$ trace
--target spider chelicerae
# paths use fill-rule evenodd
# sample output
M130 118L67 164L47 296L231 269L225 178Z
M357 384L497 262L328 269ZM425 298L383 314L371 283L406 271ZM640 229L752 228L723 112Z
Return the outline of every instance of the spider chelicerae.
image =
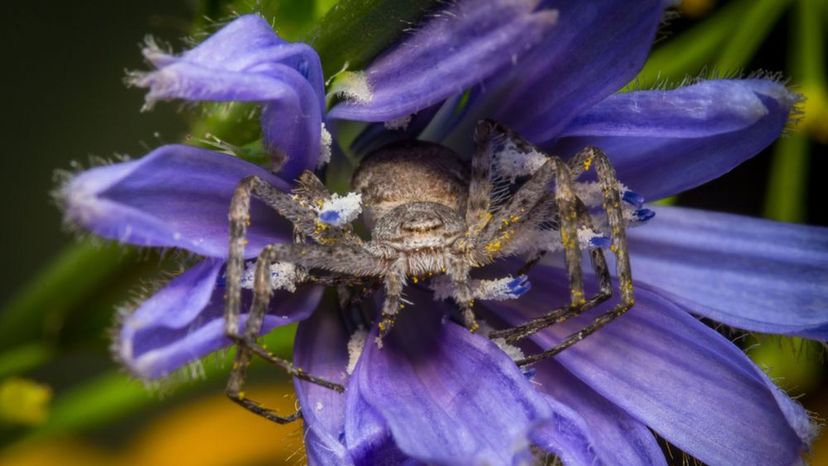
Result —
M244 396L245 372L254 354L288 371L292 376L339 391L345 389L339 384L314 376L272 354L257 342L273 288L293 289L301 281L339 287L365 287L371 280L381 284L386 294L377 320L377 345L392 330L407 280L433 276L441 292L455 301L463 324L474 333L479 327L473 308L474 299L501 299L517 297L528 288L524 274L548 251L563 250L570 286L570 304L550 311L519 326L492 331L487 336L515 343L542 329L582 313L611 298L613 284L602 248L607 247L615 254L620 302L554 347L516 361L521 366L552 356L580 341L631 308L634 302L625 228L635 217L622 202L641 208L641 199L618 182L608 156L595 147L586 147L567 161L550 156L498 123L486 120L479 122L474 133L476 147L470 165L450 149L434 143L410 141L384 146L363 159L352 179L353 193L344 198L332 194L312 172L304 172L292 193L285 193L254 176L244 179L236 189L230 205L230 250L226 273L225 333L237 344L237 352L226 390L229 397L240 405L275 422L284 423L300 418L300 411L283 417ZM258 198L294 224L295 243L267 245L246 271L244 255L251 197ZM470 280L470 270L514 254L528 257L517 278L494 280ZM588 249L599 286L596 295L585 296L581 249ZM240 323L241 291L245 285L254 289L251 307L243 329ZM350 224L360 212L371 233L367 241L355 234ZM593 168L598 182L577 183L573 181ZM592 211L602 207L604 224L596 227Z

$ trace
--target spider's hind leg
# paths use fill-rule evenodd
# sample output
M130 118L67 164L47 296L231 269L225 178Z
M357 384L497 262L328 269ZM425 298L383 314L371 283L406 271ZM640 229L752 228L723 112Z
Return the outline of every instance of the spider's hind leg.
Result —
M625 224L621 207L621 200L614 168L606 155L599 148L589 147L580 153L585 161L584 169L594 165L603 195L603 207L606 213L610 229L611 243L610 249L616 255L616 269L619 285L620 302L611 309L593 319L587 326L563 339L560 343L552 348L537 354L530 355L516 362L519 365L530 364L555 355L585 338L628 311L634 305L633 286L626 237ZM602 283L601 288L610 284L608 273L599 273ZM562 217L562 235L563 233L563 224L571 221Z

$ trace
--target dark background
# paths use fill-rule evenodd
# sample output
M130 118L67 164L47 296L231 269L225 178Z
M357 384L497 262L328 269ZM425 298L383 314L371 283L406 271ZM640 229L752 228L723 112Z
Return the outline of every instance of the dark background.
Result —
M0 303L4 302L59 250L74 239L62 226L60 212L50 196L55 187L54 174L56 169L69 169L72 160L89 167L91 156L110 158L117 153L137 157L161 143L179 140L185 131L185 124L173 105L160 105L151 112L140 113L144 91L123 85L125 70L147 69L139 50L145 36L151 33L181 47L180 37L188 34L194 10L190 2L179 0L99 1L77 2L52 1L42 2L6 2L3 7L4 26L0 29L3 65L1 79L3 102L0 124L2 131L2 154L0 158L0 197L4 202L2 237L2 267L0 271Z

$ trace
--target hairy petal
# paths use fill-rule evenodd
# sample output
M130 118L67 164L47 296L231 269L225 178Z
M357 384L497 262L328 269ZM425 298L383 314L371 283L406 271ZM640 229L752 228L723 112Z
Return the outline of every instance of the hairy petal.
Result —
M276 36L268 23L259 15L245 15L233 21L193 49L178 56L167 55L152 47L143 50L146 57L158 70L147 73L135 73L130 77L133 85L150 88L146 98L148 107L158 100L179 99L198 101L238 101L263 103L262 123L266 147L273 155L276 162L281 163L287 156L287 162L282 168L283 175L290 180L304 169L313 169L319 160L322 117L324 110L324 84L320 61L315 51L307 44L289 43Z
M185 365L232 343L224 335L224 289L221 285L222 280L223 262L216 259L207 259L175 278L162 289L145 301L134 311L123 318L115 348L118 357L130 371L142 378L154 379L163 377ZM321 288L305 287L292 294L281 292L275 293L263 322L262 335L274 328L306 318L314 309L321 295ZM243 309L247 308L250 302L249 295L243 299ZM246 319L246 313L241 316L242 327Z
M294 380L297 397L302 408L305 428L305 443L309 465L353 465L354 463L344 445L346 396L351 392L344 394L298 379ZM345 385L348 381L346 370L349 358L347 345L349 337L340 317L330 309L321 309L308 319L300 322L294 345L294 364L309 373Z
M257 166L228 155L183 145L166 145L153 151L141 159L93 168L75 176L62 187L60 193L67 220L108 239L143 246L178 247L206 256L222 258L227 257L229 240L228 210L234 189L245 176L255 175L283 190L288 189L288 184ZM261 202L255 200L251 205L251 225L249 229L247 255L252 258L267 244L283 241L291 235L290 225Z
M376 331L372 333L354 373L355 382L364 401L389 428L398 447L406 455L429 464L510 464L528 453L528 435L531 429L549 415L549 407L507 355L490 341L450 322L441 322L442 306L437 303L430 305L428 296L417 299L416 311L402 312L395 328L380 350L373 341Z
M620 180L648 199L666 197L705 183L722 175L771 144L781 133L798 98L783 85L771 80L752 79L707 81L671 91L638 91L611 96L578 116L563 132L563 136L556 146L555 152L568 155L587 145L594 145L604 150L614 163Z
M510 65L548 32L555 22L556 12L547 9L534 11L539 0L466 0L452 4L446 11L438 13L434 18L396 47L373 62L365 72L368 93L360 92L356 99L339 104L331 112L331 117L365 121L390 121L416 113L468 88Z
M769 465L795 463L814 436L814 431L806 412L779 389L731 342L696 320L680 307L640 284L636 287L636 305L631 311L554 358L594 390L680 448L708 464ZM502 317L516 321L533 316L568 294L565 275L556 269L539 268L529 277L536 286L522 300L500 304ZM606 304L593 312L547 329L532 338L542 347L549 348L566 336L579 330L599 311L608 309Z
M556 137L573 117L619 89L633 78L643 65L650 48L663 13L663 2L659 0L648 0L633 2L621 2L613 0L549 0L544 4L559 11L558 24L546 36L509 74L496 77L490 99L479 104L491 108L490 116L516 130L528 139L538 144L543 144Z
M828 339L828 228L790 224L732 215L683 208L659 207L655 218L645 227L629 230L630 246L636 278L654 287L693 312L736 327L754 331L802 336L822 340Z

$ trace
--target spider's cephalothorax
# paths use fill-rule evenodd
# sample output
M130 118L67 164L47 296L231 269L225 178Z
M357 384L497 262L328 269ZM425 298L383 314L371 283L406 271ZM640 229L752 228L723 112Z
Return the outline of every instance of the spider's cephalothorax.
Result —
M340 289L378 280L386 292L377 323L377 345L391 330L402 302L403 289L408 279L436 275L432 287L439 295L451 297L459 307L464 325L472 332L479 328L473 311L474 299L506 299L518 297L529 288L525 276L495 280L470 280L470 270L506 256L520 255L529 256L521 275L549 251L563 250L570 282L570 303L517 327L493 331L488 336L512 342L523 339L543 328L587 311L612 296L612 283L601 247L608 246L616 255L620 303L553 348L517 361L521 366L561 352L628 310L634 304L625 234L626 223L635 219L621 205L636 197L617 182L610 160L598 149L590 146L566 161L548 155L496 122L480 121L475 132L476 149L469 165L451 150L437 144L411 140L386 146L365 157L352 178L353 193L345 197L331 194L314 174L305 172L289 195L255 177L245 178L237 188L230 207L231 235L227 272L226 332L240 347L227 388L228 396L247 408L277 422L286 422L299 416L281 417L243 397L244 373L253 353L287 369L292 375L340 391L342 386L313 376L270 354L256 342L273 287L291 288L303 281L337 285ZM244 248L251 196L256 196L294 224L296 243L268 245L258 256L252 280L245 278ZM582 249L588 249L600 284L598 293L589 297L583 292ZM242 286L252 284L254 298L244 328L239 328ZM354 234L350 224L360 212L371 233L367 241ZM599 183L574 183L578 176L594 167ZM591 211L603 206L602 224L595 228Z

